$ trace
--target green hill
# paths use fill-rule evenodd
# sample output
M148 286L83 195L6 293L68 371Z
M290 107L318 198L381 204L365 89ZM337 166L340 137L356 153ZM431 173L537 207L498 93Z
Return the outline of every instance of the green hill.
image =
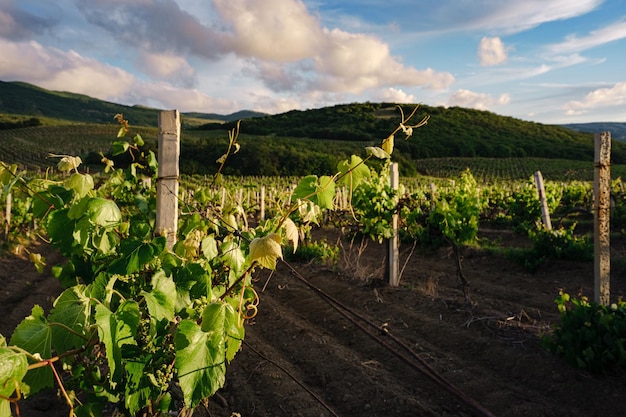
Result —
M229 160L224 173L228 175L269 175L298 176L311 173L332 174L336 172L337 163L354 153L363 156L365 146L378 146L398 124L401 116L397 105L392 103L353 103L303 111L296 110L276 115L245 111L227 115L188 113L182 114L181 171L186 174L211 174L215 172L216 162L228 145L228 131L241 119L240 152ZM482 172L502 172L501 165L518 167L516 177L531 175L522 168L554 163L553 172L563 171L563 178L589 179L593 173L593 135L555 126L529 122L488 112L457 107L446 108L425 106L419 108L412 124L430 115L428 124L415 130L412 137L405 141L401 132L396 135L394 160L400 163L401 175L445 175L446 168L438 170L438 166L465 167ZM156 149L157 133L156 127L158 110L140 106L125 106L71 93L53 92L20 82L0 82L0 161L20 163L30 168L54 165L55 160L49 158L49 153L78 155L95 168L100 164L99 152L108 152L118 128L112 116L121 112L152 149ZM612 141L612 173L620 175L626 163L626 142ZM413 110L414 105L401 105L406 116Z
M498 158L523 157L555 158L577 160L593 160L593 134L579 132L558 126L541 124L498 115L490 112L457 107L450 108L421 106L416 115L416 122L426 115L431 115L427 125L414 131L414 136L408 140L396 140L396 149L411 159L450 157L475 157ZM269 136L303 137L346 141L368 141L377 144L396 127L401 117L397 105L390 103L355 103L304 111L293 111L282 114L247 120L241 125L241 131L252 135ZM615 143L612 149L614 163L626 163L626 146L622 143ZM232 129L233 123L203 125L199 129ZM409 114L415 105L403 105L404 114Z
M137 126L151 126L156 127L158 109L138 105L134 106L127 106L96 99L88 96L66 92L50 91L24 82L6 82L0 81L0 115L4 116L0 120L0 128L11 120L18 123L22 120L39 119L41 124L59 123L59 120L76 123L107 124L112 123L114 115L118 113L123 113L125 118ZM219 122L237 120L242 118L263 116L263 113L248 111L241 111L230 115L195 113L183 113L184 119L189 119L190 122L196 119L195 125L212 121ZM49 119L59 119L55 122Z

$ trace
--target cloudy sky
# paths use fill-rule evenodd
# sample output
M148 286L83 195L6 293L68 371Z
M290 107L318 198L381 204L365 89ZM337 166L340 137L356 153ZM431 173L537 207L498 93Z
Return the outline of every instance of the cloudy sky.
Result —
M51 90L75 92L122 104L141 104L161 108L226 114L244 109L275 113L351 102L384 101L470 107L543 123L609 121L626 122L626 2L619 0L296 0L0 0L0 81L26 81Z

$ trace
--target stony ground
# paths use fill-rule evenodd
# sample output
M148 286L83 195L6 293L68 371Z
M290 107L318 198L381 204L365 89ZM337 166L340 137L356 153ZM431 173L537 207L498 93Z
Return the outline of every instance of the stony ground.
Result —
M481 416L521 417L534 416L584 417L622 415L626 407L626 382L622 376L596 376L572 368L541 348L540 339L559 318L554 300L560 290L593 295L593 267L592 263L553 261L545 263L533 274L501 255L475 248L465 248L462 267L470 285L470 305L466 302L456 278L456 266L452 252L446 248L427 253L413 253L406 263L410 247L402 246L402 280L399 288L391 288L383 282L385 247L371 242L363 249L343 241L343 259L339 268L313 264L280 264L275 273L261 272L256 283L261 299L258 315L248 323L244 347L229 367L226 385L217 395L196 411L195 416L227 417L232 416ZM25 257L4 257L0 271L0 333L7 335L36 302L49 309L51 298L61 290L53 279L36 273ZM22 416L67 416L67 410L51 392L22 402ZM504 246L522 246L528 243L509 232L481 231L481 237ZM612 292L616 297L626 291L620 261L613 270ZM367 334L345 316L365 317L375 327L356 321L372 333ZM619 244L613 246L614 255L623 257L626 252ZM393 342L397 338L411 353Z

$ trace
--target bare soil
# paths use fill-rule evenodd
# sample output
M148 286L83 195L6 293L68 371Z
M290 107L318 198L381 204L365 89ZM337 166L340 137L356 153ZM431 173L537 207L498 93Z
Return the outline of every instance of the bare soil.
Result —
M518 417L537 416L582 417L623 415L626 405L626 383L623 375L599 376L572 368L541 347L541 338L560 319L554 300L561 288L572 294L593 295L593 264L588 262L548 261L532 274L504 256L478 248L464 248L463 270L470 283L471 304L467 304L457 280L455 259L448 248L412 255L404 265L411 247L402 245L402 285L391 289L383 279L386 246L371 242L361 251L344 240L340 268L314 264L280 264L275 272L263 271L255 282L261 299L258 315L248 323L244 347L228 368L226 386L193 415L214 417L251 416L485 416ZM36 302L49 311L51 300L61 291L57 282L47 274L37 274L24 255L2 258L0 272L0 333L7 336ZM335 309L312 286L339 302L339 310L357 313L376 325L372 334L405 355L409 355L390 339L396 338L418 356L403 361ZM67 409L52 392L21 402L21 415L27 417L67 415ZM506 231L481 231L480 236L504 247L529 245L526 240ZM626 292L622 262L618 261L613 268L612 293L616 298ZM624 259L626 250L618 241L611 246L615 259ZM50 260L57 255L44 245L40 248ZM430 368L437 373L439 383L428 377ZM331 232L321 231L326 238L335 239Z

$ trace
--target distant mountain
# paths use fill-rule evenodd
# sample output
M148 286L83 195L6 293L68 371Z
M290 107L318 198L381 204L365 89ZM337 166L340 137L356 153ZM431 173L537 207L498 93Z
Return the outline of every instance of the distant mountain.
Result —
M564 124L559 126L561 126L575 131L587 133L599 133L607 131L611 133L611 138L615 140L626 141L626 123L608 122L596 122L594 123L584 123Z
M81 123L112 123L115 114L123 113L125 118L130 121L132 125L141 126L156 126L158 109L139 105L129 106L104 101L80 94L47 90L25 82L6 82L0 81L0 113L38 117L46 117ZM183 125L186 118L199 120L225 122L254 117L266 116L265 113L244 110L228 115L197 113L182 113Z

